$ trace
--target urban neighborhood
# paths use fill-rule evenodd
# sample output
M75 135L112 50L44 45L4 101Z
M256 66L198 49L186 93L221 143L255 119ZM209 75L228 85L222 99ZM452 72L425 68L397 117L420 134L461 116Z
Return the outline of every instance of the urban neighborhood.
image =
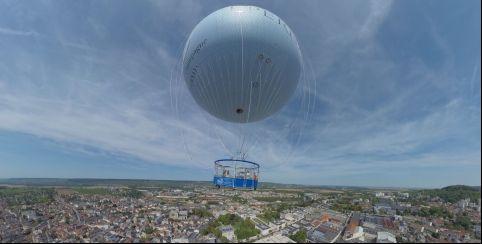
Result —
M386 190L355 188L262 188L256 191L247 191L215 188L207 184L188 183L175 186L155 187L98 186L80 187L35 187L3 186L0 190L0 242L132 242L177 243L197 242L210 243L221 242L306 243L324 243L345 242L349 243L372 242L394 243L399 242L480 242L480 189L464 186L453 186L435 190L391 189Z

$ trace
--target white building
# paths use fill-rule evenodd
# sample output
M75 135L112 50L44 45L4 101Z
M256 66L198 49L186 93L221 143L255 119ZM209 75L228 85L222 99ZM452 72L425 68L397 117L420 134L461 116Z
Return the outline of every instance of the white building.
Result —
M470 201L470 200L468 197L467 199L463 199L458 202L458 207L462 209L465 209L468 205L469 207Z
M188 211L184 210L180 211L179 210L178 219L181 220L186 220L188 217Z
M177 239L172 239L172 243L189 243L189 240L186 238L175 238Z
M171 210L169 213L169 218L172 219L177 220L179 215L178 213L179 212L175 210Z
M294 214L288 213L282 213L280 217L283 218L288 221L292 221L294 220L293 215Z
M296 243L296 242L285 236L279 234L275 234L275 235L263 238L254 242L255 243Z
M179 210L171 210L169 213L169 218L175 220L186 220L188 216L188 212L185 210L177 211Z
M355 230L352 236L352 239L359 239L360 241L364 241L364 234L363 227L359 226L358 225L355 229Z
M213 215L215 218L219 218L218 217L227 213L227 211L223 210L215 210L213 211Z
M395 235L392 234L388 232L377 232L377 243L397 243Z
M230 241L234 240L235 236L233 227L230 225L226 226L222 226L219 228L223 236L229 240Z

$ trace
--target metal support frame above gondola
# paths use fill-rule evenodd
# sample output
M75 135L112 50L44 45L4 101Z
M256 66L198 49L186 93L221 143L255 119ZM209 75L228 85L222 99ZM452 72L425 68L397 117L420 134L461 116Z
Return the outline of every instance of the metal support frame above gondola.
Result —
M251 161L240 159L218 159L214 163L215 174L213 178L213 183L217 188L221 188L244 189L255 190L258 188L259 172L260 164ZM234 176L233 178L229 172L230 169L234 169ZM223 173L221 175L218 169L223 169ZM243 177L239 177L241 172L243 173ZM242 167L239 166L241 162Z

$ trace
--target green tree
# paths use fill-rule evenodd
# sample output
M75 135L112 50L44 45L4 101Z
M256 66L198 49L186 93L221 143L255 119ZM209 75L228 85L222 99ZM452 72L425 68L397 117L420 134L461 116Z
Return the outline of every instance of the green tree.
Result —
M196 215L200 217L212 217L212 215L208 210L200 208L198 208L193 210L193 215Z
M297 242L298 243L304 243L306 242L307 234L305 230L301 230L299 231L294 234L289 236L289 238Z
M146 234L150 234L154 233L155 229L149 226L145 228L144 231Z
M237 215L233 214L226 214L220 216L215 220L208 225L202 232L203 235L207 235L210 233L214 234L218 238L222 239L222 234L218 227L222 225L232 225L234 229L235 234L238 240L242 240L257 235L261 232L255 228L255 224L249 219L244 220Z
M454 223L455 227L460 228L462 228L466 230L470 230L472 225L472 224L469 217L467 216L459 216L461 215L457 216L455 221Z
M276 210L269 208L268 208L264 210L260 217L261 218L266 221L269 222L273 221L280 218L280 212Z
M247 204L248 202L247 200L241 197L236 195L237 196L233 196L232 199L233 201L238 202L242 204Z
M245 220L243 220L236 224L234 228L235 228L235 234L238 240L242 240L250 237L258 235L260 232L259 230L255 228L255 224L248 218Z

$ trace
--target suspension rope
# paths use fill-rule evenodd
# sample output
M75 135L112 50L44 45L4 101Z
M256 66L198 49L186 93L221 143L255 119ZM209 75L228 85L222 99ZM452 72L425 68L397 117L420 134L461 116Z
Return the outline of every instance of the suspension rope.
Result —
M190 44L187 36L185 36L183 42L179 46L176 52L176 56L178 61L171 70L171 75L169 80L170 94L171 109L173 110L175 115L178 120L180 120L179 112L178 99L179 94L182 94L182 89L179 87L181 86L180 81L182 77L183 73L184 56L182 50L182 45L187 42L186 51ZM181 135L183 142L184 153L187 154L188 158L192 160L192 157L186 142L185 140L184 131L181 127ZM174 86L172 85L174 80Z
M258 92L258 96L256 102L257 102L256 107L256 111L259 112L259 107L261 96L261 88L262 90L261 83L261 79L262 75L261 71L263 66L263 61L258 57L255 58L258 60L258 70L256 75L255 78L257 81L258 87L257 85ZM246 156L248 156L248 154L252 147L257 144L258 140L258 138L257 133L253 133L249 136L254 136L255 138L254 143L250 144L252 145L246 149ZM252 84L251 87L253 86Z
M245 100L244 91L244 41L243 24L241 20L241 12L238 12L238 16L237 21L239 25L240 29L241 43L241 94L243 94L241 104L245 105L244 104ZM241 157L241 159L244 159L243 153L243 149L245 141L245 137L244 126L240 124L240 142L239 157Z

